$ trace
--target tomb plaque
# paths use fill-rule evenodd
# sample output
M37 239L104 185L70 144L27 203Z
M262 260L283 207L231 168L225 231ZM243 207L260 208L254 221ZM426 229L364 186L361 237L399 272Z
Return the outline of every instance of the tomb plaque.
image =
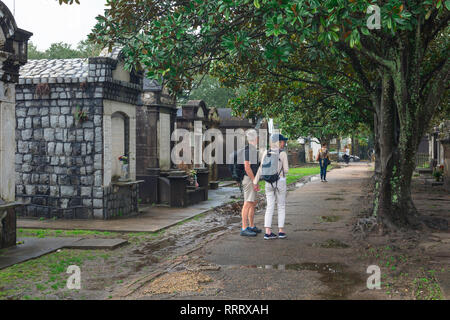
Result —
M15 142L15 107L14 103L2 101L0 103L0 147L0 198L8 202L15 200L15 171L14 156L16 147Z
M159 147L160 157L160 170L169 170L171 162L170 158L171 154L170 145L171 134L170 129L170 114L161 113L160 115L159 128L160 134L158 135L160 138L159 144L160 148Z

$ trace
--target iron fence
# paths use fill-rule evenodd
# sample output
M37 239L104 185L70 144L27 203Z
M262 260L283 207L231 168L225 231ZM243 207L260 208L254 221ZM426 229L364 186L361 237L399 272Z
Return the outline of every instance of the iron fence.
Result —
M428 153L417 153L416 158L416 168L429 168L430 166L430 158Z

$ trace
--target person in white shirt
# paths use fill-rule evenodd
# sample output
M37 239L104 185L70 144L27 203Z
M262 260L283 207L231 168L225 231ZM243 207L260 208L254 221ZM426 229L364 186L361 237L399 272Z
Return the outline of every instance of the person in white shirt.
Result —
M265 217L265 232L264 239L268 240L278 238L283 239L287 237L287 236L284 230L285 220L285 208L287 188L286 180L286 176L289 170L288 159L287 154L284 148L288 139L279 133L271 137L271 144L270 149L263 154L260 166L253 182L256 186L260 179L266 180L265 186L265 191L267 202ZM269 153L269 157L274 157L278 163L278 170L276 173L276 181L271 183L266 181L269 180L267 175L264 175L263 165L265 164L265 160ZM272 232L272 220L275 207L275 203L277 204L278 224L279 233L278 236Z

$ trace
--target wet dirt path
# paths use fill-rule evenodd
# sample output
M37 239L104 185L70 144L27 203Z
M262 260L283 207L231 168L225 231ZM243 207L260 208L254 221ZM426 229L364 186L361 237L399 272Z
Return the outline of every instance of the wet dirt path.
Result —
M255 238L244 238L239 235L239 217L234 215L232 224L219 225L197 234L201 241L198 248L184 253L153 272L130 283L115 292L115 298L124 299L306 299L379 299L386 298L382 293L367 289L366 282L368 275L366 271L368 266L358 256L355 243L349 231L361 198L362 186L366 184L371 173L367 164L362 163L334 170L328 175L329 183L322 183L316 179L304 184L299 184L289 192L287 203L286 230L288 239L264 240L262 234ZM262 206L256 216L256 226L263 227L264 210ZM146 249L153 251L158 244L153 244ZM164 246L171 241L166 240L160 245ZM206 234L210 239L202 239ZM211 234L209 230L218 231ZM277 221L275 215L274 228Z

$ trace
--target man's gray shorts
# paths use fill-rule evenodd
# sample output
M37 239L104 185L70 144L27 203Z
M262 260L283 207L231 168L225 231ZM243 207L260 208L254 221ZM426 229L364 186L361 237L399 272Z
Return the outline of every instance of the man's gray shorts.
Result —
M242 186L244 195L244 202L255 202L256 200L256 192L253 187L253 181L246 175L245 175L242 182Z

